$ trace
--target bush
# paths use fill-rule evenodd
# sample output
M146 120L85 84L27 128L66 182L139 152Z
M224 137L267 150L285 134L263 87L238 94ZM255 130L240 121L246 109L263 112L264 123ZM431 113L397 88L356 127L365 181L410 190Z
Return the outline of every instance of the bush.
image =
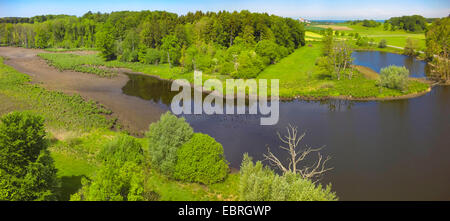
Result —
M410 56L414 56L418 54L416 52L417 48L417 40L414 40L410 38L407 38L406 40L406 44L404 48L404 54Z
M110 162L112 163L107 163L101 167L95 176L90 180L83 178L82 181L82 187L78 192L71 196L71 201L140 201L145 200L144 195L144 169L139 165L134 162L126 162L122 165L116 162Z
M193 134L193 130L188 123L185 122L184 118L178 118L169 112L163 114L158 122L151 124L148 132L146 135L149 140L149 150L151 165L160 170L164 175L172 176L174 171L177 159L177 149L180 147L191 138Z
M101 150L98 156L102 161L106 162L110 162L115 161L118 163L123 164L126 162L134 162L140 165L144 161L144 157L142 148L140 143L133 137L124 134L117 137L111 141L106 144Z
M197 182L207 184L215 183L224 179L228 172L228 166L224 157L223 149L222 145L206 134L195 133L192 138L179 149L177 153L178 159L174 174L174 178L191 182Z
M385 39L384 39L380 40L380 41L378 45L379 48L386 48L387 47L387 43Z
M143 151L139 142L133 137L123 134L116 137L103 146L98 156L103 162L103 163L99 170L91 180L83 178L82 181L82 188L75 194L71 196L71 200L84 201L95 201L99 200L104 201L128 201L144 200L144 169L142 165L144 160Z
M403 91L406 90L408 82L409 72L404 66L402 67L392 65L388 67L381 69L380 74L380 85L389 88L394 89L398 89Z
M45 137L44 119L29 112L13 112L2 117L0 125L0 200L47 200L54 199L53 192L58 184L56 177L56 169L47 149L47 144Z
M356 45L361 46L363 46L364 47L369 45L369 39L366 37L359 37L358 39L357 37Z
M335 193L331 191L331 187L329 184L324 190L320 184L316 186L314 183L306 179L302 179L298 174L288 173L281 176L277 175L271 169L264 167L260 161L253 163L251 158L245 154L240 171L240 186L239 188L240 200L249 201L333 201L337 200Z
M148 49L143 49L143 53L139 53L139 60L141 63L148 64L158 64L162 55L160 51L158 49L150 48L146 48Z

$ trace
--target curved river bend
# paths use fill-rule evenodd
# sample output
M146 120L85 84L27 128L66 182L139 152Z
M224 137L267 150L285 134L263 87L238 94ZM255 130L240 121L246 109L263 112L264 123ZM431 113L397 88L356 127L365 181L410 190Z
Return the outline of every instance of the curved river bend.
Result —
M233 168L238 168L241 162L243 153L248 153L256 160L261 160L269 145L276 154L287 157L278 147L280 143L276 135L277 131L283 132L288 124L294 124L307 133L302 143L315 147L326 145L322 154L333 156L328 165L335 168L323 177L321 183L331 183L341 200L450 200L450 194L450 133L450 88L438 86L424 96L406 100L360 102L340 100L312 101L297 100L280 103L280 119L277 125L269 126L259 126L260 115L183 115L196 131L209 134L223 145L226 157ZM170 101L177 92L170 92L170 82L164 81L148 76L129 74L130 80L122 89L125 94L144 99L169 111ZM376 52L358 52L354 55L356 64L368 66L377 71L382 67L392 64L400 65L404 64L411 72L413 77L425 77L425 63L400 55Z

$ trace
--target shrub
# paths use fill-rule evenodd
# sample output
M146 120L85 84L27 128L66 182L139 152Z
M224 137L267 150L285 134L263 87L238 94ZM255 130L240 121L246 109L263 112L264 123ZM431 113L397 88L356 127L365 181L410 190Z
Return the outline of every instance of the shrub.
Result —
M407 87L408 82L409 72L404 66L402 67L391 65L391 66L381 69L380 74L380 85L389 88L394 89L398 89L404 91Z
M149 140L149 147L150 161L152 166L160 170L164 174L170 176L172 175L175 168L177 157L177 149L180 147L191 138L193 134L193 130L188 123L185 122L184 118L178 118L169 112L163 114L158 122L151 124L148 132L146 135Z
M140 143L133 137L124 134L119 136L118 136L111 141L106 144L101 150L99 154L99 158L105 162L115 161L121 164L128 162L134 162L140 165L144 161L144 157L142 148Z
M416 53L417 47L417 40L414 40L410 38L407 38L406 40L406 44L404 48L404 54L410 56L414 56L418 53Z
M384 39L380 40L380 41L378 45L379 48L386 48L387 47L387 43L385 39Z
M361 46L363 46L364 47L369 45L369 39L366 37L358 37L356 43L356 45Z
M180 148L177 153L178 159L174 174L174 178L191 182L197 182L207 184L215 183L224 179L228 172L228 166L224 157L223 148L221 144L215 141L215 139L205 134L197 133L193 135L193 137Z
M71 200L84 201L82 200L91 201L97 200L106 201L117 201L130 200L128 201L144 200L144 169L142 165L144 160L143 151L139 142L133 137L123 134L116 137L103 146L98 156L103 162L103 163L99 170L91 180L83 178L82 181L82 188L75 194L71 196Z
M146 48L148 49L143 49L143 53L139 53L139 61L145 64L158 64L160 61L161 56L162 56L160 51L158 49L150 48Z
M239 188L240 200L249 201L332 201L337 200L335 193L331 191L331 186L329 185L324 189L320 184L316 186L314 183L309 180L301 178L298 174L288 173L284 174L281 176L274 173L271 169L264 167L260 161L253 163L251 158L245 154L240 171L240 186Z
M102 166L94 177L90 180L83 178L82 181L82 187L78 192L71 196L71 201L138 201L145 200L144 195L144 169L139 165L134 162L126 162L122 164L115 162L108 162Z
M47 149L47 144L45 137L44 119L29 112L13 112L2 117L0 125L0 200L47 200L54 199L53 192L58 184L56 177L56 171L53 161Z

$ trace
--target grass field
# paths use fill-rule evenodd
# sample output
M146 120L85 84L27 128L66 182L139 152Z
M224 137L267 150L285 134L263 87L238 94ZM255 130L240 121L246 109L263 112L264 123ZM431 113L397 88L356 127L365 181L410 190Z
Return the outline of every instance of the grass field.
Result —
M305 34L305 40L308 41L321 41L321 40L323 36L317 33L309 31L306 31Z

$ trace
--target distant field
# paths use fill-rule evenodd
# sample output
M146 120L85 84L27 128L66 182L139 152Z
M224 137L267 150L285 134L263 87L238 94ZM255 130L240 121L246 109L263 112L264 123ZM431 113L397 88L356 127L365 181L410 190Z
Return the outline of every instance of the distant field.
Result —
M403 30L389 31L384 30L382 25L375 27L371 28L365 27L360 24L355 25L351 25L348 23L341 23L343 24L329 25L317 25L312 27L323 28L331 28L334 30L342 31L346 33L347 36L350 33L359 33L359 35L370 38L373 38L377 44L380 40L385 39L389 45L400 47L405 47L407 38L410 38L416 41L418 47L420 51L424 51L426 46L425 45L425 33L409 33Z
M340 31L345 30L353 30L352 28L342 25L317 25L314 27L324 28L326 29L331 28L331 29Z
M306 31L305 34L305 40L308 41L319 41L321 40L323 36L319 34L314 32Z

